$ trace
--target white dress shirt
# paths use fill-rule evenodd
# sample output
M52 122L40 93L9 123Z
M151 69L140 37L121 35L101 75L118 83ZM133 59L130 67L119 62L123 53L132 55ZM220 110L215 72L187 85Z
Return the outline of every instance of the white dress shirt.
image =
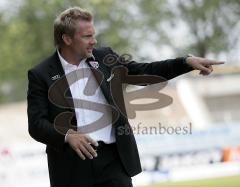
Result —
M94 95L92 95L88 96L83 93L83 91L86 85L88 79L87 77L79 80L75 82L71 85L70 86L71 93L73 98L78 99L80 99L104 104L108 104L95 78L94 79L94 83L97 88L97 90ZM99 119L103 114L102 112L99 112L80 108L76 107L76 103L74 103L75 107L75 111L77 122L77 126L80 127L91 123ZM106 143L112 143L116 141L115 136L114 128L112 128L112 124L110 124L110 125L90 133L88 133L89 136L96 141L103 141ZM65 75L66 75L74 71L75 71L77 77L78 75L76 70L78 70L84 68L82 72L90 73L90 76L94 76L91 70L86 62L86 59L84 59L80 62L78 66L77 65L73 65L67 62L61 55L58 50L58 55L65 73ZM107 116L112 122L112 116L111 112L107 112ZM90 71L91 72L86 72L86 71Z

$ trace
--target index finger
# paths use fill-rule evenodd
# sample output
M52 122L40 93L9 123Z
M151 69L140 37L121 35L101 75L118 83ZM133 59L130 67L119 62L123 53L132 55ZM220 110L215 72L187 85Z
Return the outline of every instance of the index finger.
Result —
M207 62L206 60L204 64L211 65L220 65L226 63L223 61L209 60L207 60Z

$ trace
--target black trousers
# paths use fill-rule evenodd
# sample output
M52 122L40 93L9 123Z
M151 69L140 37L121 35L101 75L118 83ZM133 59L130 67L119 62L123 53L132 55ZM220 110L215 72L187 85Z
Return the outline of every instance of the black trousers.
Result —
M76 163L76 167L74 167L73 175L71 177L70 187L132 187L132 182L131 177L127 175L122 165L116 148L116 144L104 144L103 142L99 142L99 146L95 148L97 151L98 156L95 158L82 160L79 158Z

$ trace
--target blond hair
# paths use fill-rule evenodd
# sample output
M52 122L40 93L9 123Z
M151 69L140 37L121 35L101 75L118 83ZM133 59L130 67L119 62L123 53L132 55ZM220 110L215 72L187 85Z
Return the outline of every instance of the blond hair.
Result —
M76 21L80 20L87 21L92 21L93 19L93 17L91 13L84 9L82 9L79 7L72 7L67 9L58 15L54 22L54 43L56 47L57 47L61 46L64 42L62 37L64 33L65 34L66 34L72 37L73 37L74 34L76 30L75 24L76 26Z

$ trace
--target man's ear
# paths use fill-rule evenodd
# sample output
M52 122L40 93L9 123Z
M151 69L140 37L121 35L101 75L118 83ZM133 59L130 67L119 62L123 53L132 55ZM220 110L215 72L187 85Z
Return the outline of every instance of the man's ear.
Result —
M65 45L69 46L67 45L71 45L72 41L72 39L69 35L65 34L64 35L63 33L62 38L65 44Z

